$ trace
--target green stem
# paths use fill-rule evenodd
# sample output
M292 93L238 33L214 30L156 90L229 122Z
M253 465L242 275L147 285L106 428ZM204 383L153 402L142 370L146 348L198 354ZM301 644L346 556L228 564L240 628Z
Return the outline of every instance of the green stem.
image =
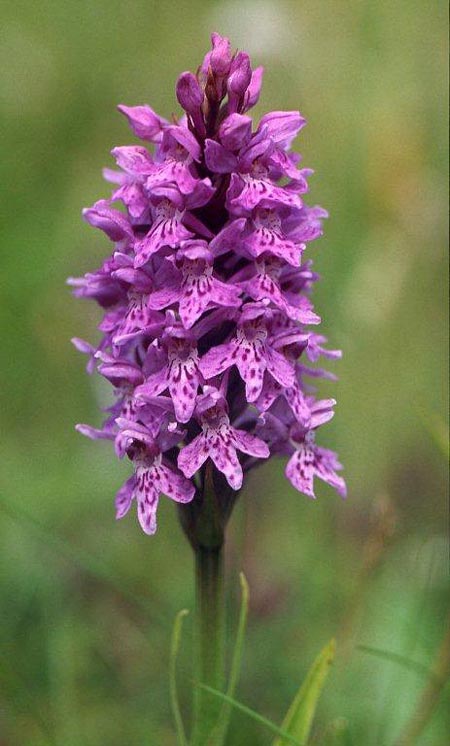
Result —
M201 546L195 547L196 595L196 629L195 680L221 690L224 684L224 605L223 558L223 545L209 548ZM194 719L191 746L204 746L219 716L221 703L207 691L198 687L194 687Z

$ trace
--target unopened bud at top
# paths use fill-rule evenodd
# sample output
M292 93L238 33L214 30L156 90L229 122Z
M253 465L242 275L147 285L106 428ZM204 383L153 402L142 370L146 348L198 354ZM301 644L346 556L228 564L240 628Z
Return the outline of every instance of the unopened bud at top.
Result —
M228 75L232 61L231 46L228 38L223 37L216 33L213 33L211 37L213 48L210 54L209 63L212 71L215 75L222 76Z
M188 71L181 74L178 79L176 87L176 94L178 101L184 110L190 115L202 105L204 95L201 89L197 79L194 74Z
M204 94L196 77L192 72L184 72L179 76L176 87L176 94L178 101L182 107L191 118L195 126L201 134L204 132L204 127L203 118L201 112L201 108L204 98Z
M243 100L244 95L251 81L252 74L249 56L243 52L238 52L233 60L230 73L227 84L228 96L229 102L228 107L230 113L238 111Z

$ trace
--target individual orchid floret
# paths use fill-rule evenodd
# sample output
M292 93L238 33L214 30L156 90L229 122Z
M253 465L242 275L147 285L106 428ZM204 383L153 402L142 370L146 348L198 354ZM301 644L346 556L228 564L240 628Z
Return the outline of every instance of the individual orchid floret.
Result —
M212 48L211 52L207 55L207 63L213 73L217 76L224 77L228 75L232 62L232 58L231 45L229 40L217 33L213 33L211 36Z
M129 221L125 215L117 209L111 208L108 200L99 200L91 208L85 208L82 212L83 218L95 228L99 228L104 231L111 241L118 243L133 239L133 232Z
M286 476L297 489L311 498L315 498L314 487L314 477L316 476L333 487L341 497L346 497L346 488L345 481L337 473L342 467L333 451L315 445L315 435L313 430L304 432L294 427L291 438L293 454L289 460L285 470Z
M82 297L94 299L102 308L107 309L113 307L126 300L126 290L122 283L114 276L114 271L118 268L113 256L105 261L99 269L91 273L86 273L84 277L76 278L68 278L67 283L74 288L73 292L76 297Z
M136 388L134 394L138 401L148 401L168 390L172 399L176 418L179 423L187 423L191 419L196 403L198 388L202 379L198 365L199 359L196 340L194 334L185 331L183 327L173 325L166 330L159 343L155 342L149 349L148 356L153 355L155 360L159 357L158 369L149 376L142 385Z
M226 402L219 392L213 388L205 387L205 393L199 398L196 413L202 427L202 432L190 444L183 447L178 457L178 465L186 477L192 477L200 468L208 458L212 460L217 469L224 474L230 486L235 490L240 490L243 480L243 470L237 455L237 451L258 458L267 458L270 454L268 446L259 438L245 431L232 427L227 412Z
M299 321L304 324L320 324L320 317L311 310L311 304L306 297L295 296L291 298L289 293L283 290L282 273L284 266L283 260L267 255L263 255L252 265L246 267L241 270L233 277L233 281L243 289L254 301L263 301L270 299L274 305L282 311L290 318Z
M156 114L150 106L146 105L130 107L123 105L118 105L118 110L126 116L133 133L139 138L154 143L160 142L165 127L169 125L169 122Z
M204 100L204 94L196 77L190 72L185 72L178 78L176 89L176 94L178 101L190 119L193 128L203 135L205 134L205 126L203 118L202 107Z
M235 307L240 304L241 289L235 284L222 282L213 273L213 254L205 241L199 240L184 241L175 257L169 257L162 265L156 278L157 284L161 289L154 292L149 299L150 308L162 309L177 303L180 318L186 329L191 328L207 309L219 306Z
M161 145L156 155L153 171L146 180L145 185L147 193L151 193L152 188L162 184L175 183L182 194L189 195L195 190L200 180L195 165L200 159L202 154L199 143L191 132L182 126L172 126L166 128Z
M273 142L285 149L290 148L299 131L306 125L306 121L298 111L276 111L265 114L261 119L259 125L259 131L265 131L266 136L270 137Z
M294 380L294 373L292 367L286 359L272 347L270 339L270 323L272 316L272 312L262 305L248 303L242 311L236 332L231 340L209 350L200 362L200 370L207 380L225 372L231 367L236 365L245 384L247 401L251 404L258 398L262 389L265 370L282 386L291 386Z
M160 495L163 494L175 501L181 503L188 503L193 499L195 491L193 484L169 464L164 458L160 449L146 428L132 422L128 424L125 420L123 424L122 436L132 441L128 449L129 455L134 465L135 472L133 476L127 480L116 496L116 519L122 518L129 511L133 498L137 503L137 512L139 523L146 534L155 534L157 526L156 516Z
M112 253L97 270L69 280L75 296L94 299L103 311L96 345L74 337L74 346L88 357L88 372L96 370L112 387L114 400L101 427L82 424L76 429L91 439L112 441L117 457L129 456L135 473L117 493L117 517L122 517L136 498L140 524L148 535L156 530L156 508L161 493L184 505L179 510L183 527L194 547L205 541L200 519L212 491L217 499L217 522L222 531L246 475L271 455L289 459L285 474L295 487L311 497L315 475L345 495L345 486L335 454L315 444L315 437L333 416L334 400L317 398L313 379L335 380L335 376L319 365L320 358L337 359L341 353L326 346L326 336L311 329L322 322L310 299L318 276L307 253L310 243L322 235L326 210L304 203L311 169L300 167L301 156L290 148L306 122L298 111L275 111L264 114L258 124L249 113L260 97L263 68L252 69L248 54L234 50L228 38L213 33L210 48L196 73L182 72L176 84L176 97L182 109L168 121L148 106L118 106L141 143L122 145L111 150L117 168L104 170L105 179L114 185L110 199L100 199L82 212L86 222L106 234Z

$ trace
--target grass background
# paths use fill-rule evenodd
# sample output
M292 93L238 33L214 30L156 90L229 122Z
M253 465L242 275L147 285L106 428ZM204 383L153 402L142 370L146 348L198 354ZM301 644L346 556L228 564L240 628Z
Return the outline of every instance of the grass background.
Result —
M446 465L441 447L446 409L446 272L445 253L447 197L446 72L446 3L411 0L292 1L162 2L7 0L2 5L0 57L1 154L2 326L0 552L1 746L170 746L175 743L168 707L167 657L172 620L179 607L193 607L191 554L180 534L172 504L162 500L158 535L151 540L140 532L133 517L114 524L113 495L128 473L128 465L115 462L108 445L88 443L72 429L75 422L98 422L98 405L106 400L102 383L85 375L83 358L69 345L72 335L93 339L97 310L71 297L64 279L96 267L109 250L108 242L80 220L80 209L109 192L100 175L112 146L132 142L125 122L114 105L148 102L165 116L177 110L173 87L180 70L195 69L207 48L211 29L223 32L267 69L259 110L299 108L309 121L297 144L306 165L315 167L311 200L325 205L331 215L324 238L310 251L323 278L315 298L325 332L346 354L335 368L341 380L322 389L338 399L337 418L323 430L322 443L339 450L351 494L344 504L324 485L315 504L295 492L284 480L282 462L266 465L252 475L232 520L228 550L230 627L236 620L237 571L244 568L253 594L240 699L278 722L317 651L336 633L340 652L318 712L316 738L336 716L348 720L347 744L391 745L414 710L424 681L416 672L358 650L360 643L393 652L430 667L445 631L448 612ZM270 733L237 714L230 743L240 746L270 744ZM425 746L444 746L450 725L448 711L442 701L419 742ZM183 645L180 676L188 703L192 625L189 621Z

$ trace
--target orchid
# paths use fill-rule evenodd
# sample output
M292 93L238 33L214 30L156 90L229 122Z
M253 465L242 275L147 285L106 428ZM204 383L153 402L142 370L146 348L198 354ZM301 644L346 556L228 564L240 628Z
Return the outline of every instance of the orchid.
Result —
M314 309L309 294L318 277L312 270L312 262L303 258L308 243L320 236L326 211L303 203L311 170L297 167L301 157L289 148L306 121L297 111L276 111L264 115L255 129L248 111L259 98L263 70L252 71L248 54L232 54L228 39L213 33L212 46L195 76L184 72L177 81L176 94L185 114L169 123L146 105L118 107L143 145L120 146L111 150L118 170L107 169L104 176L117 187L108 199L102 199L83 211L84 220L103 231L114 245L113 253L98 270L70 281L77 296L94 298L106 312L99 328L103 335L97 349L78 339L75 346L89 354L89 371L94 367L113 384L118 399L102 428L78 427L88 437L114 439L118 455L127 454L139 470L119 495L118 518L123 516L136 496L140 523L146 533L154 533L159 491L180 502L201 501L208 467L222 473L232 490L240 491L246 473L271 455L290 455L285 474L295 488L313 498L312 479L317 475L345 496L345 482L336 473L341 467L335 454L314 444L318 427L333 416L332 403L319 424L313 389L304 383L304 375L331 376L320 368L306 371L304 357L315 363L321 357L338 357L341 352L325 348L326 338L310 329L322 321ZM172 490L169 483L185 486L181 491Z
M223 671L222 622L222 551L226 524L249 472L271 457L286 458L285 476L295 489L314 499L316 476L345 498L346 487L336 453L315 443L319 429L333 417L335 399L318 399L308 377L334 380L334 375L315 364L322 358L338 359L340 351L327 348L327 338L315 330L322 321L312 305L311 292L319 278L305 254L310 243L322 235L325 209L304 204L311 169L298 166L302 158L290 148L306 121L297 111L276 111L265 114L256 126L248 113L259 99L263 68L252 69L247 53L232 53L228 38L212 34L212 46L195 75L186 71L177 79L176 96L184 113L168 122L146 105L117 107L142 143L112 148L116 169L105 169L104 176L114 186L111 195L83 211L85 221L104 232L114 248L99 269L69 281L76 296L95 299L104 312L97 346L75 337L74 346L88 356L88 373L96 369L112 385L116 399L101 428L83 424L76 427L86 437L113 441L117 457L129 459L134 470L116 495L116 518L123 518L135 502L140 526L147 535L156 533L158 504L162 495L177 503L181 525L195 552L198 608L197 679L220 689ZM197 694L194 699L192 745L209 744L212 731L222 745L217 709ZM178 713L179 741L186 743Z

